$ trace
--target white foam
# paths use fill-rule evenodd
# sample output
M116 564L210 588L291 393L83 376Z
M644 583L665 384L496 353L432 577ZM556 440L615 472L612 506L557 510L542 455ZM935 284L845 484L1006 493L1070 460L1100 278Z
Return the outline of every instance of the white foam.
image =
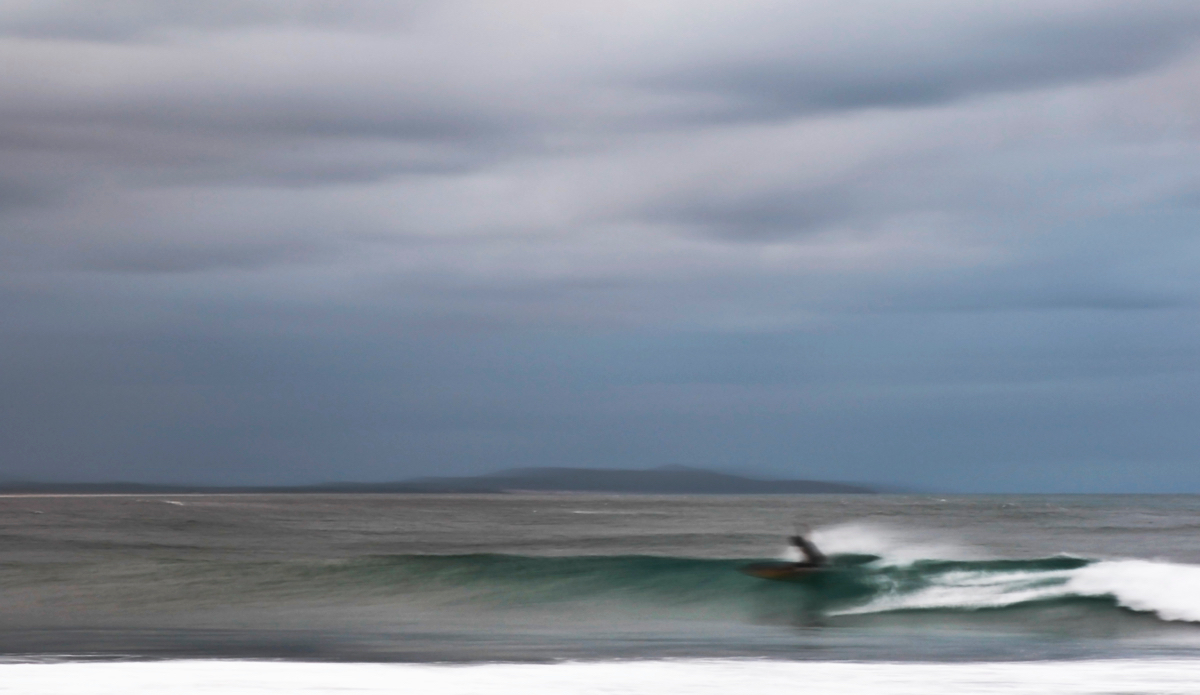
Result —
M1112 597L1120 605L1133 610L1153 613L1164 620L1200 622L1200 566L1140 560L1101 561L1075 569L1047 571L968 571L950 572L930 578L930 586L908 593L885 593L866 605L842 611L841 614L859 614L899 610L938 609L968 610L1009 606L1033 601L1072 597Z
M1018 692L1027 695L1095 695L1110 693L1194 694L1200 681L1200 659L1140 659L1042 662L965 663L881 663L694 660L567 663L546 665L512 664L441 665L207 661L29 664L0 665L0 693L31 695L159 695L166 692L181 695L365 695L389 693L452 695L550 695L728 695L732 693L762 691L886 695L981 695Z
M866 605L837 612L841 614L860 614L900 610L941 609L971 610L1003 607L1033 601L1065 597L1074 594L1067 586L1071 577L1070 570L1049 572L1020 571L1016 572L951 572L932 578L929 586L910 593L886 593Z
M665 515L665 513L649 511L635 510L573 510L570 512L575 514L592 515L621 516L660 516Z
M1074 571L1066 586L1072 592L1090 596L1111 595L1123 606L1134 610L1152 612L1166 620L1200 622L1200 566L1138 560L1100 562Z
M916 529L899 529L864 523L850 523L815 529L810 536L815 544L827 554L866 554L879 556L885 564L903 565L924 559L955 559L960 560L979 559L978 551L946 539L943 532L937 539Z

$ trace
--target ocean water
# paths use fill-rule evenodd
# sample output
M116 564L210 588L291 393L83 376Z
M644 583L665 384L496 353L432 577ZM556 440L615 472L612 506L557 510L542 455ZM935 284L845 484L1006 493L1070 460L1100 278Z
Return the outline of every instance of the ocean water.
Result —
M0 693L725 693L756 688L802 688L819 693L1200 693L1200 496L636 496L514 495L169 495L0 497ZM785 539L800 525L833 560L834 568L792 583L759 579L737 572L744 563L789 556Z

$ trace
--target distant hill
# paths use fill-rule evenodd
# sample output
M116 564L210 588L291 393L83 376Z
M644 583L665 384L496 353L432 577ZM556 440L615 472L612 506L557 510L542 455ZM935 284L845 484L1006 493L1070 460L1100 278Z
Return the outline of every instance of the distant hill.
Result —
M171 494L204 493L495 493L519 491L620 493L633 494L869 494L877 491L865 486L810 480L765 480L681 466L667 466L648 470L571 468L559 467L513 469L477 476L455 477L427 477L388 483L332 483L304 486L252 487L229 487L139 484L129 483L85 483L65 484L20 482L0 483L0 493L57 494Z

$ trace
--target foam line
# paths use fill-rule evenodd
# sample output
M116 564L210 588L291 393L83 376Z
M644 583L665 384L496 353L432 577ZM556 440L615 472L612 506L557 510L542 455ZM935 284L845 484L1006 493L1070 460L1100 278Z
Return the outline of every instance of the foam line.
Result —
M847 695L980 695L1019 692L1025 695L1090 695L1151 692L1163 695L1192 695L1200 678L1200 660L1145 659L1037 662L965 663L870 663L727 660L621 661L541 665L511 664L441 665L224 661L185 661L0 665L0 693L28 695L158 695L169 692L179 695L363 695L405 693L437 693L441 695L527 695L531 693L554 693L564 695L596 695L618 693L633 695L720 695L752 691L836 693Z

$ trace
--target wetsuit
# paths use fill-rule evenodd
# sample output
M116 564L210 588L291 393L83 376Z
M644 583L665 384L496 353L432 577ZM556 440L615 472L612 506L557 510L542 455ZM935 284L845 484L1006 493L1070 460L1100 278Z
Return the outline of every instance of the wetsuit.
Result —
M802 536L792 536L790 540L800 551L804 557L803 561L794 564L798 567L822 567L828 565L828 559L812 542Z

